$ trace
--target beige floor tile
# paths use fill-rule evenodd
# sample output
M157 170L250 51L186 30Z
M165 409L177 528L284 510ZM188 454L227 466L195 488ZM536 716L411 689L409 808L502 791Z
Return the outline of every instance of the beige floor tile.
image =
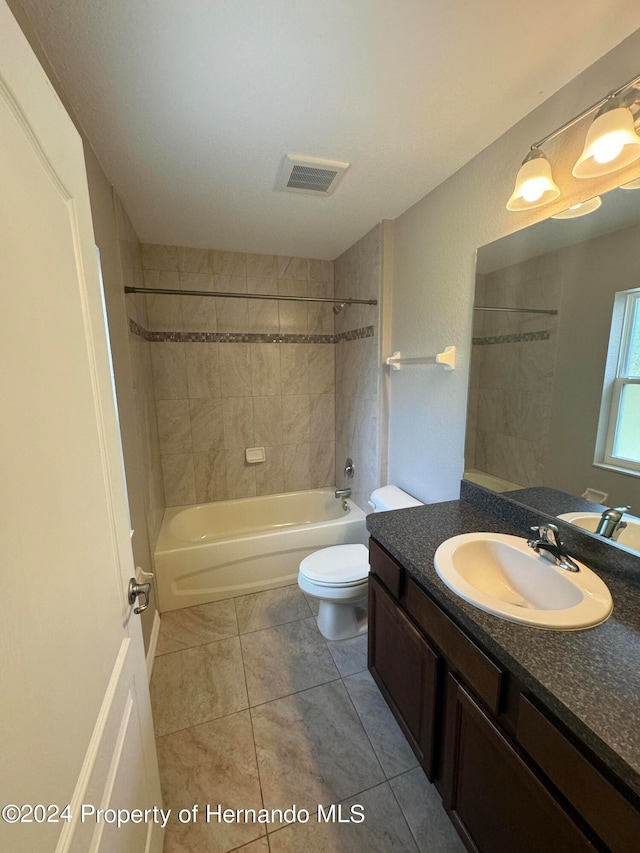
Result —
M316 808L318 803L336 802L384 780L384 775L343 684L336 681L258 706L251 711L264 801L267 808L298 806Z
M235 637L160 656L155 661L151 687L152 708L156 735L160 736L235 712L248 707L239 638Z
M344 682L387 778L395 776L417 766L418 762L408 743L369 672L365 671L347 677Z
M427 779L422 769L418 767L389 781L389 783L416 840L420 853L464 853L465 848L443 808L441 799L435 788Z
M235 598L239 632L243 634L309 617L310 609L302 592L297 584Z
M387 783L365 791L342 803L341 813L343 818L364 814L364 821L357 823L320 822L311 820L306 824L292 824L271 834L269 838L271 853L346 853L417 853L416 844L399 807ZM429 853L441 853L440 848L435 845L429 848ZM350 811L356 805L361 806L364 810Z
M173 611L162 614L156 655L161 655L183 649L206 644L218 640L227 638L238 634L236 614L234 602L230 599Z
M306 619L288 623L276 627L242 635L241 642L250 705L258 705L339 678L339 673L333 662L325 641L317 628L314 616Z
M222 853L252 841L265 833L264 825L241 822L227 823L214 819L206 823L206 806L239 809L261 809L262 801L249 711L242 711L232 715L159 738L157 743L164 807L172 809L172 817L167 827L164 853ZM191 808L195 803L200 807L196 821L184 825L176 818L182 808ZM255 851L269 849L255 845Z

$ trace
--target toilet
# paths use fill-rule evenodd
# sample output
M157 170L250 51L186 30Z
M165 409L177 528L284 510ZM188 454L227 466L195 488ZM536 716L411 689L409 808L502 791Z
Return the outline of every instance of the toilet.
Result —
M318 550L302 560L299 567L298 584L301 590L311 597L319 601L318 628L325 638L331 640L342 640L365 633L368 626L367 604L369 563L368 548L362 544L344 544ZM424 505L396 486L385 486L374 490L368 502L375 512L380 512Z

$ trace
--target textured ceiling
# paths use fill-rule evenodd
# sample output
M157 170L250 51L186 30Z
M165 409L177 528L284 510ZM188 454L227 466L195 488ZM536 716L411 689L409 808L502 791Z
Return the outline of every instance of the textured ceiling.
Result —
M25 9L108 176L122 198L142 241L334 259L383 218L397 217L554 92L640 26L640 4L633 0L450 0L136 0L18 0ZM333 197L276 192L273 187L284 154L298 153L347 161L352 165Z

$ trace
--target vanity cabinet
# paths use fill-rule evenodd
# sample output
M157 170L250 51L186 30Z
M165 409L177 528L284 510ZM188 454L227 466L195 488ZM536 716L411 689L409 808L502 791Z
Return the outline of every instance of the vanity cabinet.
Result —
M432 599L375 539L370 540L369 669L430 780L438 786L444 806L467 848L478 853L582 853L586 851L610 851L614 853L636 853L640 848L640 813L635 795L607 771L528 694L508 670L489 655Z
M369 644L368 658L370 670L386 700L400 724L408 741L430 780L434 777L434 754L436 703L439 656L376 578L371 578L369 592L370 599Z

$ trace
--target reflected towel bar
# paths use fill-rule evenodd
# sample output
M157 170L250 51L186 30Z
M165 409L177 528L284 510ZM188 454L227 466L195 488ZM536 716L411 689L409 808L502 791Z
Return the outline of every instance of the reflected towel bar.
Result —
M403 358L400 352L394 352L393 355L385 359L385 364L390 366L393 370L400 370L402 365L434 364L442 364L446 370L455 370L456 346L447 346L443 351L433 356L409 358Z

